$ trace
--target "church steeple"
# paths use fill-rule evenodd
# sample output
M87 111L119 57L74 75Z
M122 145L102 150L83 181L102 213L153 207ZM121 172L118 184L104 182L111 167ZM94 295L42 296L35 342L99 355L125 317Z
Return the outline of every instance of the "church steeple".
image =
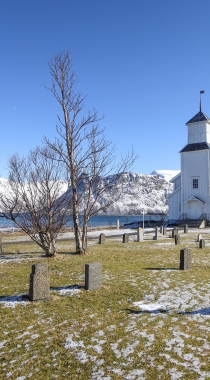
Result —
M200 150L205 149L209 149L210 147L210 121L209 117L205 115L202 111L202 107L201 96L204 92L205 91L200 91L200 109L198 113L186 123L186 124L188 128L188 145L184 148L185 150L184 151Z
M200 92L200 97L199 112L192 118L186 123L186 125L195 123L204 122L208 122L206 123L210 124L210 120L202 111L202 104L201 95L206 91L202 90Z
M200 122L206 122L210 124L210 119L200 110L197 114L186 123L186 125ZM201 105L200 106L201 108Z
M200 93L200 112L202 112L202 107L201 98L201 94L204 94L204 90L201 90Z

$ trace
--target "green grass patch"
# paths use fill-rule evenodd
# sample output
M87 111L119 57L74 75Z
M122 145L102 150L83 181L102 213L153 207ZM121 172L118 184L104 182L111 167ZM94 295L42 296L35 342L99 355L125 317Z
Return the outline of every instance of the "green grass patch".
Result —
M0 316L1 320L0 343L0 379L7 379L90 379L168 379L210 379L209 345L210 327L210 247L200 251L194 234L182 235L180 246L175 246L172 239L156 241L146 241L142 243L131 242L124 244L108 240L105 245L90 245L88 255L82 256L70 254L74 249L74 242L62 241L58 242L60 253L56 259L46 259L36 245L29 243L19 243L18 248L14 241L3 246L4 253L0 260ZM49 268L52 300L44 302L15 302L17 296L28 293L31 265L38 262L48 263ZM103 279L102 289L90 292L84 289L84 271L85 263L98 262L102 263ZM192 252L193 268L188 271L179 271L179 250L185 247L190 247ZM69 293L61 295L60 288L69 286ZM72 289L73 285L79 286L76 290ZM9 304L2 297L7 297Z

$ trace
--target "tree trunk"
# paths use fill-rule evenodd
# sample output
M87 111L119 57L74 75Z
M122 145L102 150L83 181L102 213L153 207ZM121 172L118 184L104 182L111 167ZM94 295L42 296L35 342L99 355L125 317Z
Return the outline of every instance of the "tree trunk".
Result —
M0 254L4 253L3 252L2 245L2 236L0 236Z
M55 245L55 239L51 236L50 232L48 236L47 234L48 240L48 249L46 255L52 257L56 257L57 253L57 251Z
M49 248L45 248L45 251L46 257L56 257L57 255L57 251L55 247L51 246L47 247Z
M77 195L76 190L75 192L73 188L73 214L74 230L75 236L76 252L80 254L83 253L82 250L82 249L81 230L79 220L79 211L77 199Z
M44 251L47 257L56 257L57 255L57 251L55 245L55 239L49 234L51 233L47 233L44 238L40 232L39 235L41 242L42 248Z
M82 233L82 247L84 255L86 252L87 254L87 232L88 222L89 218L87 218L84 214L84 219Z

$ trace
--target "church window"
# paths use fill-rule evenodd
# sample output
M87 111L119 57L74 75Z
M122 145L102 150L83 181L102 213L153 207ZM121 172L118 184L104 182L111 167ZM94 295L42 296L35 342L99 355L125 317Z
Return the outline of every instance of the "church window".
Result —
M193 178L193 189L197 189L198 187L198 178Z

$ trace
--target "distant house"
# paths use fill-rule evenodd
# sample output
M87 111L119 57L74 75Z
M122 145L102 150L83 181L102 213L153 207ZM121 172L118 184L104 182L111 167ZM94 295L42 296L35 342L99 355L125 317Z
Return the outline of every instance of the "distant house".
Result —
M186 123L188 130L188 144L180 151L181 157L181 172L170 180L174 184L174 189L172 193L169 197L169 220L170 222L183 219L201 219L210 220L210 120L202 111L200 105L200 111L191 119Z

